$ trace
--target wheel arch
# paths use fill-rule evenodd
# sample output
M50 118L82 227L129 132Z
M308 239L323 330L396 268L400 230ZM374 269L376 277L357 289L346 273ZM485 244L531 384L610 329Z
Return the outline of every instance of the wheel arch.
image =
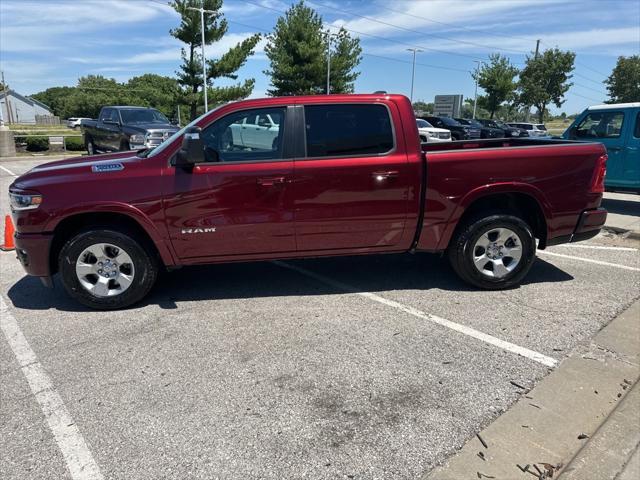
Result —
M82 230L92 227L113 228L119 231L130 232L139 238L157 257L165 266L175 265L174 256L153 225L149 225L128 213L118 210L94 210L88 211L82 211L67 215L52 226L53 236L49 256L51 273L56 273L58 266L57 258L64 244L74 235Z
M520 185L509 184L481 187L468 193L461 201L458 208L451 217L444 232L438 247L441 251L447 249L454 236L456 229L465 223L468 218L484 210L501 210L507 212L518 213L531 227L535 237L539 239L539 249L545 249L547 240L548 230L547 219L551 218L551 209L540 192L534 187L526 184Z

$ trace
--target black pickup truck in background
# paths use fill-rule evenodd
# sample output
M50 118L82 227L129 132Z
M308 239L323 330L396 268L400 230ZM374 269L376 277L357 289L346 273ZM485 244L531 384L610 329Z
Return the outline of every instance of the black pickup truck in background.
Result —
M130 106L106 106L101 109L98 120L83 120L81 124L86 148L89 154L101 152L122 151L156 147L174 133L179 130L178 126L174 125L159 111L153 108Z

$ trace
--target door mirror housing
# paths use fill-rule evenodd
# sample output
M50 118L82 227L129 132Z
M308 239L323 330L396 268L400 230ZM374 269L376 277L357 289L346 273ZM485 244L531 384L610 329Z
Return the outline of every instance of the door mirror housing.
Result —
M191 167L197 163L201 163L205 161L204 148L204 143L201 137L201 127L194 126L186 130L183 136L182 144L176 155L174 163L176 166L187 167Z

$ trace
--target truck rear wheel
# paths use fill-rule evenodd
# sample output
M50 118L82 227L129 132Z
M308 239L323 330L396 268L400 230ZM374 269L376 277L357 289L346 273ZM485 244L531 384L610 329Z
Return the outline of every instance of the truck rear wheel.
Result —
M62 282L69 295L84 305L95 309L110 310L128 307L142 299L150 290L154 284L158 273L158 264L156 258L148 253L139 240L134 235L107 229L91 229L79 233L69 240L62 248L58 260Z
M498 213L484 216L475 216L463 224L457 231L448 249L448 257L455 272L466 282L483 289L496 290L517 286L527 274L535 260L535 240L529 225L520 218L511 214Z

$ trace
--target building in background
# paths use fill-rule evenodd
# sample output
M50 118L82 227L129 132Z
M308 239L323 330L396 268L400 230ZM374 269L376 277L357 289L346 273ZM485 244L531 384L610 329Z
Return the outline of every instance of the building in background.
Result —
M0 93L0 101L1 117L5 124L19 123L24 124L54 124L59 123L59 119L53 115L53 113L48 106L40 102L29 97L23 96L12 90L8 89Z

